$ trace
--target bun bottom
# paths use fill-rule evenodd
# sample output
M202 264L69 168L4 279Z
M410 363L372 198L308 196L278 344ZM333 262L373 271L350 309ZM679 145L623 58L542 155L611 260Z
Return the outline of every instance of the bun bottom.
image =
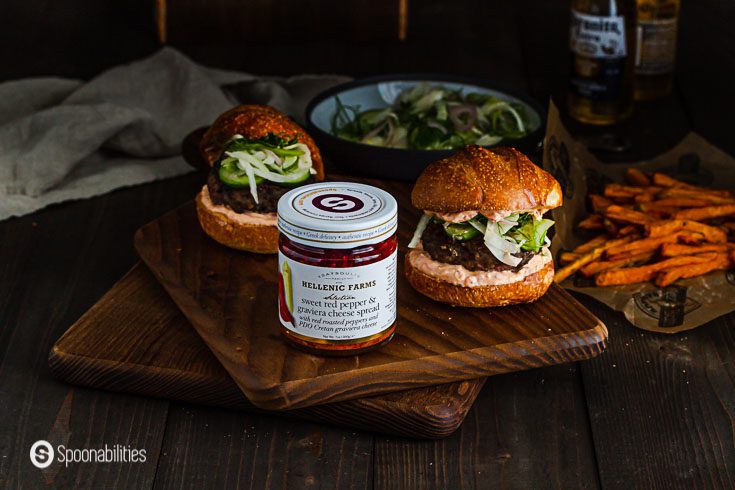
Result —
M474 307L493 307L532 302L544 295L553 281L554 275L554 268L553 261L548 262L543 268L519 281L506 284L468 287L456 285L426 274L413 266L408 260L407 256L405 262L405 275L408 281L416 290L432 299L455 306Z
M197 216L204 232L213 239L221 244L234 249L263 254L273 254L278 252L278 229L275 225L245 224L236 222L230 219L225 215L214 210L205 203L200 192L196 198Z

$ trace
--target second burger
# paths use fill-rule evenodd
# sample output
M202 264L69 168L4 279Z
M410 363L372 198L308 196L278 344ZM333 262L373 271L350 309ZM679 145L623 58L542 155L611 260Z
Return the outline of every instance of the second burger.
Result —
M420 292L436 300L458 306L481 307L500 306L534 301L546 292L554 278L554 268L546 233L554 222L542 217L545 212L561 205L562 195L559 183L549 174L535 165L523 154L512 148L487 149L477 146L467 146L452 156L434 163L427 167L418 179L412 193L412 204L424 212L409 247L405 265L406 276L410 284Z
M298 125L286 116L269 106L243 105L222 114L203 136L200 146L202 155L212 167L206 184L196 198L197 214L203 230L213 239L228 247L258 253L276 253L278 248L277 205L279 198L292 188L324 179L322 156L312 138Z

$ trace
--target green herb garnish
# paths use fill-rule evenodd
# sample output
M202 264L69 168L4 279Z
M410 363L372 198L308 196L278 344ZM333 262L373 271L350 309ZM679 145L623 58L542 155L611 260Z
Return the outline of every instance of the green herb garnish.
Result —
M401 93L391 107L383 109L373 109L362 111L360 106L345 105L339 97L335 97L336 110L331 119L331 133L341 138L366 144L388 147L425 150L442 149L455 149L470 144L489 146L505 141L522 137L530 132L529 122L524 106L492 96L476 93L463 94L461 90L453 90L423 83Z
M507 235L520 244L522 250L537 252L546 244L546 232L553 226L554 222L548 219L542 219L536 220L532 214L525 213L519 215L516 227L511 228Z
M268 133L266 136L258 139L253 139L242 137L235 137L225 146L225 152L268 150L281 157L295 156L299 156L304 152L300 149L291 147L298 144L298 137L287 139L281 134Z

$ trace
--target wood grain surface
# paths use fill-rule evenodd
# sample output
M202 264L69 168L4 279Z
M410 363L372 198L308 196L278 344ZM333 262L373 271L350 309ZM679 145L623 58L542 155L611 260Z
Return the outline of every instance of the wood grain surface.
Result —
M532 304L492 309L453 308L427 299L408 285L399 266L397 336L386 347L363 355L344 358L327 358L308 354L290 347L280 336L277 316L276 257L241 253L219 245L201 231L192 205L186 205L139 229L135 239L136 248L143 259L252 403L266 409L293 409L407 389L586 359L597 355L605 346L607 331L604 325L561 288L553 286L543 298ZM370 182L391 192L399 201L399 263L419 215L409 204L409 187L403 184Z
M260 411L246 398L144 265L138 264L86 313L56 342L49 355L49 364L54 375L73 384L181 401L249 411ZM484 383L484 379L475 379L326 405L282 412L277 414L323 423L418 438L440 438L451 434L462 422Z
M0 411L9 422L0 426L0 488L74 487L117 488L361 488L606 488L735 488L735 362L735 314L728 315L694 331L666 338L642 333L604 305L580 296L580 301L604 321L611 333L607 350L591 361L490 377L461 428L440 441L414 441L310 423L306 421L83 388L52 379L46 357L55 340L137 261L130 238L138 227L192 198L203 177L190 175L61 205L0 224ZM302 73L340 73L355 76L412 71L435 71L479 76L524 90L543 102L553 93L562 108L567 81L569 1L507 0L428 1L411 3L408 41L401 43L363 43L332 41L176 45L189 56L209 66L286 76ZM152 3L138 0L130 2L10 0L4 4L1 79L54 75L86 79L104 69L157 51L153 26L146 27ZM630 152L602 154L598 157L627 162L662 152L690 129L722 148L735 154L731 120L735 104L730 87L735 79L735 64L721 62L732 58L734 2L722 0L682 2L675 93L659 101L637 104L633 117L620 127L596 129L598 133L628 134L633 144ZM117 442L149 449L147 464L62 465L40 471L28 462L28 448L38 438L82 448Z

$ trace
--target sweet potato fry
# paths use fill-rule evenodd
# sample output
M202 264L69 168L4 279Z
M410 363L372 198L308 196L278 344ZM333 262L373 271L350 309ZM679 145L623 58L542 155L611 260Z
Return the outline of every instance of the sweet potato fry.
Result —
M625 173L624 179L631 185L636 186L648 187L651 186L652 182L650 178L646 174L640 170L635 168L628 168Z
M644 227L646 236L653 237L658 237L672 234L681 231L691 231L700 233L704 236L705 240L711 243L724 243L727 239L727 235L722 229L695 221L674 219L672 220L659 221L648 223Z
M672 197L670 198L665 198L656 200L653 204L658 207L703 207L708 205L707 201L700 199L689 198L683 197Z
M642 212L658 218L659 219L668 219L681 209L676 207L670 207L658 206L656 202L650 203L643 203L638 205L638 209Z
M656 185L662 187L685 187L691 185L673 178L663 173L655 172L652 176L652 182Z
M691 220L700 221L725 216L735 215L735 204L730 205L714 206L687 209L677 212L674 216L675 219Z
M626 225L628 226L621 227L618 231L618 236L621 237L633 235L638 233L638 227L637 227L633 225Z
M678 241L684 244L700 246L704 241L704 237L701 233L688 231L681 231L677 233Z
M605 251L605 255L608 260L617 260L632 255L636 255L644 252L655 251L664 243L675 243L677 240L677 234L667 235L668 236L641 239L610 247Z
M564 265L570 263L579 258L582 254L575 253L571 252L564 252L559 255L559 262Z
M607 242L610 239L603 234L596 237L578 246L572 250L572 254L573 253L581 254L589 252Z
M560 283L573 274L582 267L600 257L604 252L608 248L626 243L632 240L634 237L625 237L604 242L597 247L586 253L573 262L556 271L554 281Z
M590 206L595 213L578 222L579 229L604 229L606 233L591 240L560 256L559 262L563 265L557 272L555 280L560 283L576 272L587 277L594 277L598 286L625 284L653 280L665 286L683 277L693 277L718 267L735 267L735 190L715 190L686 183L661 173L648 174L635 167L625 170L625 184L612 183L605 186L602 194L589 194Z
M652 179L654 185L661 187L681 189L704 192L722 196L731 196L733 195L731 191L720 190L716 190L690 184L673 178L667 175L659 173L654 173Z
M668 268L658 273L655 284L659 287L665 287L679 279L699 276L715 270L725 269L731 266L731 260L725 253L717 254L715 258L703 262Z
M607 208L604 213L605 217L612 220L640 225L644 225L654 219L644 213L637 211L621 207L621 206L614 205Z
M626 198L631 199L638 195L651 193L654 194L663 190L661 187L644 187L626 186L613 183L605 186L604 191L604 196L612 198Z
M651 202L655 200L655 195L652 193L643 193L645 194L640 194L635 196L634 198L634 202L637 203L646 203Z
M710 254L705 254L670 258L663 261L639 267L616 269L602 272L595 277L595 282L597 286L606 286L630 284L648 281L653 279L659 271L673 267L707 262L715 259L717 254L712 253Z
M617 184L609 184L605 186L603 193L604 196L610 198L623 198L632 199L638 194L642 193L641 189L637 191L630 190L634 188Z
M577 225L578 228L586 230L598 230L603 229L603 216L596 214L591 214L586 218L579 222Z
M644 263L650 260L654 256L653 252L652 252L629 256L630 257L612 261L594 261L581 268L579 272L586 277L591 277L606 270L616 269L638 263Z
M594 212L598 213L602 212L609 206L615 204L611 200L603 196L595 194L590 194L589 198L591 206Z
M663 257L671 257L683 255L690 255L711 252L724 253L730 250L735 250L735 243L710 244L695 246L673 243L666 243L661 246L660 255Z
M720 205L735 204L735 199L728 194L721 195L714 191L705 192L705 191L687 189L674 188L670 189L667 189L657 194L658 199L673 198L678 198L693 199L707 202L710 205Z

